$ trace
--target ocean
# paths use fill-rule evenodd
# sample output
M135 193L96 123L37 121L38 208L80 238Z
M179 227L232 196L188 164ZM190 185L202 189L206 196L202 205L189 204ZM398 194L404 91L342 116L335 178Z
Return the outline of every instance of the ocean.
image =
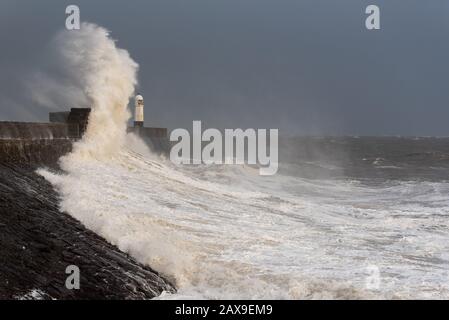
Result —
M158 299L376 299L449 298L449 219L449 138L363 137L285 137L280 140L280 170L275 176L260 176L256 167L241 165L175 165L162 156L154 155L136 136L128 135L126 147L110 158L73 155L62 161L65 174L43 169L38 172L52 183L61 196L61 208L123 251L166 276L175 283L178 291L174 294L164 293Z
M66 104L79 105L79 96L92 107L86 132L81 140L74 144L72 152L60 159L61 172L42 168L38 172L51 183L60 196L60 208L124 252L159 272L176 285L177 293L163 293L159 299L306 299L449 298L448 184L449 172L449 140L445 138L357 137L284 137L279 143L279 172L273 176L260 176L257 167L241 165L221 165L177 166L165 158L154 154L135 136L125 133L131 115L126 107L136 91L138 66L125 49L118 48L106 29L90 23L84 23L78 32L60 32L53 41L55 52L74 88L66 99Z

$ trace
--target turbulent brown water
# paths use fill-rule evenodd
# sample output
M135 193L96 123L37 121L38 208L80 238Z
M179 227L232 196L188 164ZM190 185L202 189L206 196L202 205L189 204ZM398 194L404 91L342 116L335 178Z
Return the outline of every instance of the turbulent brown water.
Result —
M28 142L11 152L11 141L0 145L3 155L0 168L0 255L5 259L0 268L0 298L150 298L175 289L149 267L175 280L179 289L177 294L163 296L170 298L427 298L444 298L449 296L448 280L449 260L449 199L449 138L296 137L281 140L279 175L261 178L254 169L244 166L214 166L178 167L144 149L129 146L110 160L83 158L73 164L72 175L57 171L50 141L32 145ZM80 291L69 291L64 288L65 266L73 263L80 266L84 285ZM373 266L380 272L380 287L369 288L366 284ZM35 173L36 168L48 167L53 162L49 169L39 171L46 179ZM17 165L18 158L33 163ZM62 143L56 149L70 151ZM74 219L59 209L69 210ZM93 231L86 230L80 221ZM48 180L56 187L57 194Z
M70 174L58 175L44 170L38 171L54 185L61 197L61 207L91 229L141 262L175 279L178 293L163 298L252 298L299 299L346 298L449 298L448 274L449 262L449 226L448 139L430 138L300 137L283 139L280 144L280 170L276 176L260 177L256 168L231 165L176 166L169 161L129 144L108 161L98 158L76 157L65 163ZM368 285L374 270L378 277L378 287Z

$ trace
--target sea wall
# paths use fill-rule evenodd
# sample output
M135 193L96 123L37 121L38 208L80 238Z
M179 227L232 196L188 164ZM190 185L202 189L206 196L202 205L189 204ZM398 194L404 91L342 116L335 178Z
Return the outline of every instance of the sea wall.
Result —
M137 127L128 127L128 133L133 133L139 136L148 146L153 152L159 153L168 154L170 150L170 143L167 137L167 128Z
M69 135L69 131L70 125L62 123L48 123L14 122L0 122L0 139L26 139L30 140L53 139L61 139L76 138Z
M16 122L0 122L0 163L10 163L19 164L24 163L40 165L54 165L61 156L71 151L72 145L74 138L69 133L70 125L61 123L38 123Z
M57 163L58 159L63 155L71 151L73 141L69 139L43 139L39 140L37 139L33 140L27 139L0 139L0 163L10 163L21 164L25 163L29 164L53 166Z
M17 122L0 122L0 162L44 164L50 166L54 165L61 156L71 151L73 142L78 139L76 124L60 123L39 123ZM167 128L136 128L132 127L127 130L137 135L155 152L160 153L169 153L170 145L167 138Z

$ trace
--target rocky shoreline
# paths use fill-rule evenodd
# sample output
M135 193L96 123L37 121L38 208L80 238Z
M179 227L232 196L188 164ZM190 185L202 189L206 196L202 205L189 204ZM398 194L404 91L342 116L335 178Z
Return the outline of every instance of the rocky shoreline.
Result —
M150 299L164 292L176 292L172 283L150 268L139 263L134 259L86 228L68 214L59 211L58 205L59 200L50 183L34 171L40 166L56 167L55 159L70 149L70 143L54 141L40 142L39 143L23 142L0 141L0 255L2 259L0 266L0 299ZM68 265L77 265L80 270L80 289L66 289L65 282L68 276L65 271ZM27 151L36 149L37 158Z

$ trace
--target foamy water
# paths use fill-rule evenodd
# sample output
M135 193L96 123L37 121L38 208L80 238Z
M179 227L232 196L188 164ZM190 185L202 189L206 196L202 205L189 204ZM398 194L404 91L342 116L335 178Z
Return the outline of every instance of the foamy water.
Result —
M180 291L175 295L167 295L163 298L439 298L448 297L448 214L449 202L446 196L449 186L444 183L419 183L405 182L383 187L368 187L352 181L310 180L287 176L261 177L253 168L233 166L176 167L166 160L153 156L134 140L130 147L106 163L98 160L71 162L68 175L43 174L57 187L62 196L61 207L90 228L124 251L175 280ZM380 269L379 289L370 289L366 286L372 265Z
M137 65L124 50L117 48L104 29L91 25L84 25L80 32L70 33L60 38L61 57L74 69L76 82L93 107L86 135L76 144L72 153L60 160L65 174L57 174L44 170L38 171L53 184L61 195L61 208L119 248L174 280L179 292L173 295L165 294L160 298L272 298L276 299L365 298L449 298L448 273L449 185L442 182L400 182L372 187L350 180L308 180L300 177L280 175L261 177L254 168L243 166L215 166L181 167L154 155L134 136L126 136L125 129L129 114L125 108L136 82ZM379 270L380 279L378 287L368 286L372 268Z

